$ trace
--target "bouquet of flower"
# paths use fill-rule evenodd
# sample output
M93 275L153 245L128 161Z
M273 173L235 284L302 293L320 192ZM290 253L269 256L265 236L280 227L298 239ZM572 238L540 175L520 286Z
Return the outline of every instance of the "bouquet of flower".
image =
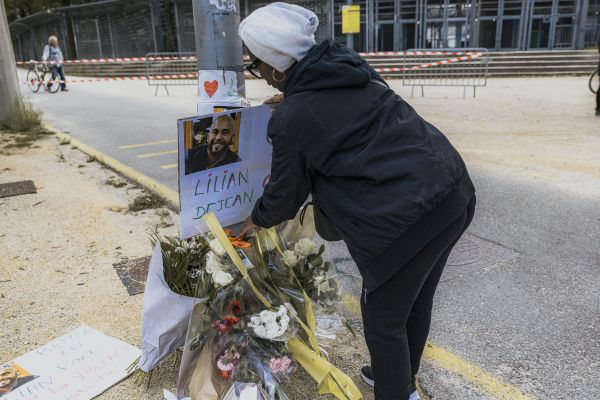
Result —
M339 297L335 280L331 273L331 262L324 260L325 246L317 246L310 238L301 238L289 244L283 243L274 230L260 230L250 242L242 241L220 227L213 214L202 231L209 233L184 241L174 238L154 238L156 245L154 258L160 256L165 284L172 293L194 299L189 305L187 335L173 330L167 332L184 338L177 395L182 398L190 388L191 399L287 399L280 387L281 380L286 379L300 364L313 376L322 375L325 370L327 375L319 380L322 390L333 393L339 398L352 400L360 398L360 393L350 379L334 367L323 357L317 338L318 325L313 305L317 307L319 316L325 312L332 314ZM173 341L161 355L174 350Z

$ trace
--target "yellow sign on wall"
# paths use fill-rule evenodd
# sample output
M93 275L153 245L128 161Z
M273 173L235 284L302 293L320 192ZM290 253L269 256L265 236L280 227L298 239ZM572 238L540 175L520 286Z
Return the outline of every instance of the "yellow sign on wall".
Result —
M360 33L360 5L346 5L342 7L342 33L347 34Z

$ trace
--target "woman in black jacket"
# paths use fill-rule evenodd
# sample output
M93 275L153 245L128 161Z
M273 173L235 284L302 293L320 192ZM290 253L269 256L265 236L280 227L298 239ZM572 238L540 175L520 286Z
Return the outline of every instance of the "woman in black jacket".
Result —
M361 374L366 383L375 384L375 399L417 399L415 378L428 334L434 293L450 251L471 221L475 205L475 190L461 157L442 133L422 118L384 83L382 79L357 53L331 40L315 44L314 33L319 22L315 14L301 7L282 3L274 3L253 12L241 23L239 33L251 55L250 71L284 93L269 123L268 132L273 144L271 179L242 230L244 234L256 227L271 227L294 217L309 194L331 221L345 242L363 277L364 292L361 299L365 336L373 367L363 367Z

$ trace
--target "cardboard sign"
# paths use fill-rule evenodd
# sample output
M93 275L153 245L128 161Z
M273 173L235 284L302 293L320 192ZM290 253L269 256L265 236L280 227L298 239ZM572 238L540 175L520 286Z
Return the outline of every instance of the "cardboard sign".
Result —
M207 212L214 212L223 226L228 226L241 222L250 215L256 201L261 195L270 175L272 147L266 135L268 122L272 112L272 107L266 105L234 110L202 116L178 120L179 156L180 228L181 238L188 238L202 232L198 222Z
M0 400L90 400L122 380L128 375L126 370L140 355L140 350L135 347L84 325L51 342L6 364L0 365Z
M349 34L360 33L360 5L343 5L342 8L342 34Z

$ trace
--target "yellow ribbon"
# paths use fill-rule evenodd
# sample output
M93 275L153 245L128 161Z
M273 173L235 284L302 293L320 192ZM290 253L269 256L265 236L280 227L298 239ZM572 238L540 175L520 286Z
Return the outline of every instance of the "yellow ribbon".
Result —
M252 281L249 275L246 267L242 261L239 255L235 250L217 219L214 213L208 213L203 216L203 219L207 224L209 228L221 244L239 271L254 293L258 298L267 308L272 309L273 307L270 303L256 287Z
M342 400L358 400L362 399L362 394L351 378L332 365L328 360L316 353L300 340L296 338L293 338L288 341L288 346L294 357L313 378L318 384L320 394L331 394Z
M318 343L316 336L316 322L311 300L300 283L300 282L294 272L292 267L285 262L285 258L282 259L288 268L290 273L296 282L298 286L302 291L305 304L305 312L307 321L307 325L300 321L302 326L308 335L308 339L314 351L320 354ZM266 230L268 235L278 251L283 258L283 251L279 243L275 229L272 227Z

